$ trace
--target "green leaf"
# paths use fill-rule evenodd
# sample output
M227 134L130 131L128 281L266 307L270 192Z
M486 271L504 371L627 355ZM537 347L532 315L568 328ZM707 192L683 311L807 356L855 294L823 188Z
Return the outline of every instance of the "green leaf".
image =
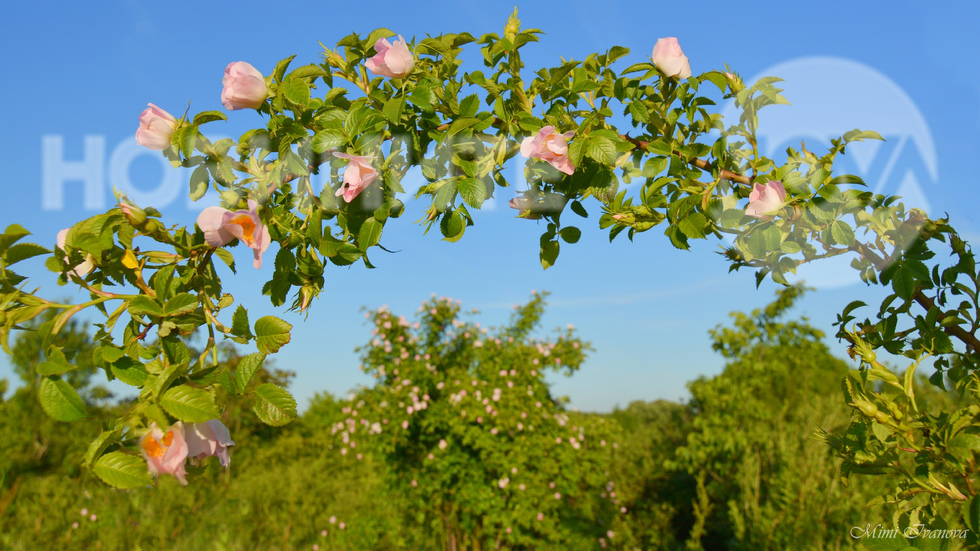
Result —
M96 459L104 452L107 447L120 437L122 430L120 429L102 431L96 439L91 442L84 456L84 465L91 466Z
M571 204L571 210L575 213L584 218L588 218L588 213L580 202L574 199Z
M585 151L585 155L592 158L598 162L605 165L612 165L616 159L616 150L615 145L610 139L600 136L593 136L588 139Z
M853 229L847 223L837 220L831 225L831 234L834 240L838 244L846 246L850 246L854 244L855 236Z
M962 511L965 522L970 531L975 534L980 534L980 496L975 496L963 505Z
M111 370L113 375L122 382L135 387L141 387L145 385L148 378L148 373L143 364L128 357L124 357L111 364Z
M576 227L572 226L568 226L561 229L559 232L560 237L565 241L571 244L577 243L581 236L581 231Z
M913 271L903 266L896 270L892 278L892 287L896 294L905 300L910 300L915 293L916 287L916 280Z
M266 355L259 353L254 353L246 356L240 360L235 372L235 384L239 393L244 392L249 382L256 372L260 369Z
M208 189L209 179L207 168L205 164L200 164L192 173L190 179L190 191L189 195L192 201L197 201L205 195Z
M205 390L183 385L173 387L166 391L160 399L160 406L173 416L182 421L195 423L202 422L217 418L220 414L211 395Z
M22 238L31 234L21 226L13 223L6 228L3 234L0 234L0 253L5 251L13 244Z
M238 336L238 337L249 338L253 337L249 326L247 310L240 304L233 314L231 330L232 334Z
M152 480L145 462L139 457L119 452L111 452L100 457L91 470L106 483L118 489L130 489L152 484Z
M457 209L456 211L448 212L444 214L440 222L440 229L444 237L444 241L454 242L458 241L463 235L465 231L466 225L462 215Z
M447 132L447 137L452 137L469 127L482 122L481 119L473 117L464 117L454 121L450 126Z
M678 228L683 234L689 238L705 238L704 227L707 222L705 217L701 212L696 212L681 220L678 224Z
M472 207L477 209L481 208L482 204L486 199L487 192L486 187L483 181L472 178L463 178L457 184L457 189L460 195L466 203Z
M282 82L284 74L287 69L289 64L295 57L295 55L289 57L278 62L273 72L272 76L274 81L278 82Z
M386 102L382 111L386 119L390 122L396 124L400 121L402 111L403 111L405 101L404 97L399 97L397 98L393 98Z
M315 153L321 154L328 150L336 148L346 143L347 139L343 132L338 129L327 129L316 133L312 141L312 146Z
M163 316L176 316L192 312L198 308L198 298L188 293L180 293L167 301L163 309Z
M234 258L231 252L224 248L218 247L220 248L214 249L214 255L220 259L230 268L233 273L236 273Z
M255 324L256 344L259 352L266 354L274 353L290 341L290 331L292 326L288 323L274 316L266 316L259 319Z
M468 96L459 102L459 112L461 117L472 117L476 115L479 109L479 97L475 94Z
M55 346L51 346L47 353L47 359L43 362L39 363L36 368L37 373L42 376L55 375L76 369L76 366L68 362L61 348Z
M227 120L227 118L221 111L205 111L197 114L194 118L192 125L199 126L206 123L221 120Z
M146 315L159 317L163 316L163 308L157 301L145 295L140 295L129 301L129 310L132 315Z
M305 106L309 103L310 97L310 90L309 85L305 80L297 78L288 78L284 83L282 87L283 93L286 99L290 102L299 106Z
M549 241L541 242L540 252L539 254L541 263L544 269L546 269L554 265L559 254L560 250L560 245L558 241Z
M39 392L39 399L43 408L48 415L57 420L66 422L75 421L86 417L84 404L76 390L67 383L55 376L41 378Z
M358 235L358 245L361 251L366 251L370 247L376 245L380 240L383 228L383 224L373 217L369 217L361 226Z
M20 243L12 246L7 249L4 258L6 267L26 259L45 254L50 254L52 251L42 246L31 243Z
M264 383L255 388L255 403L252 409L260 419L265 423L272 426L283 426L292 421L296 415L296 404L294 398L284 389L274 384Z

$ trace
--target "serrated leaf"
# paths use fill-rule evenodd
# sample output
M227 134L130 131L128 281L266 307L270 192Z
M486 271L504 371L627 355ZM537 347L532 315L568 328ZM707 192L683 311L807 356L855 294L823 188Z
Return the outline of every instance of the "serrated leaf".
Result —
M302 79L296 78L287 78L282 87L283 93L286 99L292 103L300 106L304 106L310 101L310 89L308 83Z
M224 248L218 248L214 250L214 255L220 259L230 268L233 273L236 273L234 258L231 252Z
M440 231L442 232L445 241L454 242L458 241L464 234L466 226L465 222L461 213L457 210L444 214L440 222Z
M100 457L92 467L93 472L101 479L109 485L119 489L130 489L152 484L152 480L146 463L139 457L119 452L111 452Z
M24 228L17 224L10 224L5 230L3 234L0 234L0 253L4 252L13 244L22 238L31 234Z
M167 301L163 308L163 316L175 316L192 312L198 308L198 298L188 293L180 293Z
M383 224L372 216L362 224L358 233L358 245L361 251L365 251L370 247L376 245L380 240L383 228Z
M233 314L232 321L231 331L234 335L245 338L253 338L250 328L247 315L247 310L240 304Z
M565 241L571 244L577 243L581 236L581 231L576 227L572 226L563 227L559 232L560 237Z
M221 120L227 120L227 118L221 111L205 111L197 114L194 118L192 125L199 126L206 123Z
M472 117L476 115L479 109L479 97L475 94L468 96L459 102L459 114L463 117Z
M252 409L260 419L265 423L272 426L283 426L292 421L296 415L296 404L294 398L284 389L274 384L264 383L255 388L255 403Z
M312 142L312 146L315 153L321 154L331 149L339 147L347 142L347 138L341 130L337 129L327 129L316 133L313 138Z
M706 221L705 217L701 212L696 212L681 220L678 224L679 229L687 238L705 238L704 228Z
M96 459L100 456L107 447L120 437L121 433L121 429L103 431L96 439L91 442L84 456L84 465L91 466Z
M904 267L901 267L894 272L891 282L892 287L896 294L905 300L910 300L915 293L915 278L912 270Z
M588 218L588 213L580 202L574 199L571 204L571 210L575 213L584 218Z
M847 223L837 220L831 225L831 234L835 242L840 245L849 246L853 245L855 240L855 235L853 230Z
M160 406L169 414L182 421L196 423L203 422L217 418L220 414L210 394L205 390L183 385L173 387L166 391L160 399Z
M246 356L240 360L235 372L235 384L239 393L244 392L249 382L256 372L260 369L266 355L259 353L254 353Z
M12 246L7 249L4 256L4 265L9 266L26 259L45 254L49 254L53 251L39 245L31 243L20 243Z
M86 417L85 406L77 391L67 383L56 376L41 378L39 393L39 399L43 408L48 415L57 420L66 422L75 421Z
M554 265L559 254L560 250L560 244L556 241L545 241L541 243L539 256L543 268L546 269Z
M259 319L255 324L255 332L256 344L259 352L266 354L274 353L290 341L290 332L292 325L274 316L266 316Z
M457 184L457 189L466 204L474 208L480 209L487 196L486 186L483 181L472 178L462 178Z
M388 102L385 103L382 111L385 117L389 122L397 124L400 120L402 111L403 111L405 101L404 97L391 98Z
M159 317L163 316L163 308L157 301L145 295L141 295L130 300L129 307L130 313L136 315L147 315Z
M61 348L52 345L47 353L47 359L37 365L36 370L38 374L42 376L55 375L76 369L77 365L72 365L66 358Z
M143 387L146 383L149 375L143 364L128 357L124 357L111 364L111 370L113 375L122 382L135 387Z
M200 164L191 174L189 186L190 190L189 195L192 201L197 201L205 195L208 189L209 179L209 175L205 164Z

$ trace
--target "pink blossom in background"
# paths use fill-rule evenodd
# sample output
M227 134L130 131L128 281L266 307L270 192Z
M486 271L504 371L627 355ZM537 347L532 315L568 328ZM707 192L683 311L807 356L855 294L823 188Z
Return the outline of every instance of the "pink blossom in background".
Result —
M385 38L381 38L375 43L374 48L377 53L365 62L366 68L375 74L391 78L404 78L411 73L415 65L415 60L403 38L400 34L392 44Z
M221 102L226 109L235 110L247 108L258 109L264 102L268 95L268 89L263 75L248 62L239 61L230 63L226 68L222 82L223 88L221 95Z
M72 268L68 273L71 277L72 274L80 279L82 278L93 270L95 265L94 263L95 259L92 254L87 254L86 259L82 262ZM70 229L66 228L58 232L56 239L57 246L63 250L65 250L67 236Z
M666 76L677 78L688 78L692 75L689 60L683 53L676 37L668 37L666 38L660 38L655 45L651 56L654 63Z
M160 151L170 147L172 135L176 127L177 120L169 113L153 104L148 102L148 108L143 111L139 117L139 126L135 136L137 144L152 150Z
M568 148L567 139L575 135L572 131L561 134L557 133L554 127L549 125L541 128L535 137L528 137L523 140L521 146L521 153L524 157L541 159L547 162L559 171L569 175L573 174L575 168L568 157ZM512 200L511 206L515 208Z

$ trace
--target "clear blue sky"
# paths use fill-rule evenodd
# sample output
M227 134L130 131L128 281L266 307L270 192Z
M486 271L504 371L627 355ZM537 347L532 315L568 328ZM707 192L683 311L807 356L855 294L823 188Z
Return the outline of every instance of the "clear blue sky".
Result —
M645 60L659 36L677 36L696 73L729 65L748 79L779 68L787 79L785 95L793 104L763 121L763 137L773 149L805 141L812 150L827 140L823 136L859 126L880 131L889 142L849 150L848 166L886 193L904 193L935 216L947 212L962 232L979 236L977 176L965 169L980 147L980 82L974 58L980 47L974 25L980 12L961 3L851 2L835 4L747 3L604 3L574 2L519 4L523 26L540 28L547 34L525 50L525 64L532 69L621 45L631 48L626 64ZM336 268L327 273L327 288L307 321L296 315L283 316L295 325L293 340L277 357L277 366L297 372L293 388L302 406L317 389L340 394L368 380L359 374L353 348L369 339L360 308L386 305L408 316L432 293L462 299L464 307L481 309L480 322L499 325L535 289L552 292L545 328L574 324L597 351L573 379L555 379L556 390L582 410L607 410L637 399L682 398L687 380L720 371L722 361L711 352L707 330L727 320L726 313L761 306L772 297L772 284L757 291L750 273L729 274L714 242L697 242L690 253L674 250L657 230L612 243L597 227L597 215L578 224L585 233L579 245L565 247L556 267L544 272L538 263L536 222L516 219L506 205L512 190L498 190L497 207L485 209L460 244L446 243L414 226L422 207L409 200L405 217L390 224L382 244L399 254L375 253L376 270ZM23 224L41 244L52 245L58 230L97 212L86 208L81 183L66 183L62 207L42 209L42 144L45 136L61 137L66 160L81 160L85 136L103 137L101 199L110 206L114 165L144 193L159 189L165 174L153 155L139 155L126 165L139 113L150 101L174 113L220 109L221 72L230 61L245 60L267 74L278 60L297 53L296 64L318 62L319 42L330 45L351 32L366 33L382 25L411 38L450 32L501 32L514 3L438 2L422 10L403 2L293 2L279 9L266 2L209 3L199 2L140 3L109 1L96 4L20 3L6 7L0 25L3 76L0 144L6 160L0 225ZM825 287L805 300L799 310L828 333L840 307L859 297L870 303L884 295L848 280L846 269L824 269L809 276ZM249 266L247 251L236 251L241 268L239 277L228 275L227 288L250 309L252 319L274 311L259 290L271 273L271 261L258 273ZM235 112L228 123L209 124L209 134L233 136L265 122L254 112ZM201 205L187 206L184 190L162 210L169 221L192 224ZM48 296L65 296L41 265L25 270ZM0 377L12 377L5 357L0 359Z

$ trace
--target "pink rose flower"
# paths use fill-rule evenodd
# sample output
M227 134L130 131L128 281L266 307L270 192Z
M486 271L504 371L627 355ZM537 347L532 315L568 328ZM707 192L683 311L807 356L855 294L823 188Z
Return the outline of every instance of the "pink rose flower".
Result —
M345 170L342 184L335 194L337 196L343 196L344 201L349 203L371 184L373 183L377 176L377 172L371 164L373 157L367 156L357 156L344 153L335 152L334 156L338 158L348 159L350 162Z
M684 54L680 46L676 37L659 38L654 47L652 54L653 63L667 76L677 78L688 78L692 75L689 60Z
M166 149L171 146L171 138L176 126L176 119L166 111L149 102L148 108L143 111L139 118L139 127L135 135L137 144L158 151Z
M574 132L567 132L563 134L558 134L553 126L546 126L539 130L537 136L525 138L521 145L521 154L525 157L542 159L563 173L570 175L574 172L575 168L567 156L568 150L567 138L573 137Z
M263 75L250 64L242 61L230 63L226 68L223 80L223 89L221 95L222 104L226 109L235 110L247 108L258 109L264 102L268 95L268 89Z
M198 225L204 233L207 243L212 247L221 247L236 238L240 240L253 250L254 255L253 266L258 269L262 264L262 255L267 249L271 241L271 237L268 229L262 222L257 214L257 203L252 200L248 201L249 210L230 211L220 207L208 207L202 211L197 220Z
M415 64L414 58L400 34L395 42L391 43L385 38L381 38L375 43L374 48L377 53L365 62L365 66L374 74L394 78L404 78L412 72Z
M154 475L166 474L174 476L182 485L187 485L185 467L184 463L188 453L188 447L184 437L183 424L179 422L169 428L165 433L154 424L152 424L149 432L143 436L140 442L140 449L148 465L150 472Z
M217 456L222 466L227 468L230 464L230 457L227 447L234 445L227 428L220 420L213 419L206 422L192 424L185 429L185 438L188 449L188 457L202 458L206 456Z
M768 214L778 211L783 205L785 201L785 190L780 181L769 181L764 185L756 183L749 197L749 204L745 210L745 214L752 217L763 220L771 220L772 216Z
M73 267L68 273L70 276L73 275L81 279L82 278L93 270L95 265L94 262L95 258L92 254L88 254L85 260L81 263ZM67 228L58 232L56 239L57 246L63 250L65 250L66 244L66 239L69 229Z

